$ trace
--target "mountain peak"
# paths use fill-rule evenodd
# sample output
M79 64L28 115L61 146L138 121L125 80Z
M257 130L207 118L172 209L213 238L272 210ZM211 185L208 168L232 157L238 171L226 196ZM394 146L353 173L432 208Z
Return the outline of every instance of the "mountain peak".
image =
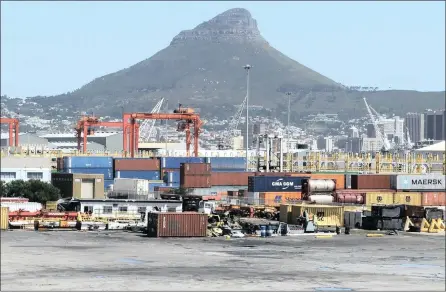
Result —
M257 26L257 21L252 17L250 12L243 8L233 8L220 14L208 21L204 22L193 29L182 31L172 40L171 45L183 43L192 40L203 40L216 42L227 41L225 42L265 41L261 36Z

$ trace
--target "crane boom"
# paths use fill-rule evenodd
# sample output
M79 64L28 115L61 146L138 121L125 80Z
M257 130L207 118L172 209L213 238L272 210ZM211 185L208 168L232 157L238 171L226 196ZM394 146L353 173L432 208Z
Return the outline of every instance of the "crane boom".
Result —
M247 101L247 97L246 95L242 103L237 110L237 111L233 116L229 123L229 125L227 130L223 135L222 147L229 148L231 144L231 140L235 135L235 133L240 123L241 117Z
M141 125L140 128L140 140L143 141L149 142L149 140L152 135L154 127L156 120L144 120ZM163 97L154 107L151 112L152 113L159 113L164 101Z
M385 138L383 134L381 131L369 105L368 105L367 101L365 97L363 97L364 102L367 110L370 117L375 130L376 135L378 139L382 141L384 150L387 151L391 149L390 144L386 137Z

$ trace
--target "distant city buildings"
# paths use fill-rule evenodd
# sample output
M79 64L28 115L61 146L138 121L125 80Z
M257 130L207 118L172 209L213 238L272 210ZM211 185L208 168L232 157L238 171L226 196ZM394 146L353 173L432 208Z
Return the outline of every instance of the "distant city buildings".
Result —
M425 139L438 140L445 140L446 132L446 119L445 110L435 111L430 110L425 112L424 117L425 122L424 127Z
M417 142L423 140L425 137L425 118L424 120L425 115L420 113L407 113L406 115L405 122L405 126L407 127L409 135L411 142Z

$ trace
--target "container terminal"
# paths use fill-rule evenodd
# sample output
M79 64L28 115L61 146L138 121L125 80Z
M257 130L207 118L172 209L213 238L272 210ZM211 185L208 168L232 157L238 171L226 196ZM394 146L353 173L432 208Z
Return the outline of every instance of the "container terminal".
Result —
M192 110L184 109L171 114L128 114L124 121L112 126L123 127L124 152L90 152L85 146L96 120L83 117L76 127L78 146L74 151L50 150L32 151L19 145L13 137L15 124L11 128L11 141L17 144L4 148L1 153L1 179L7 184L19 180L39 180L51 184L61 192L58 201L36 202L19 195L1 197L2 263L2 289L15 290L29 283L38 291L66 289L76 280L76 289L127 289L236 290L247 284L252 291L267 288L286 290L342 290L411 289L420 288L444 289L445 281L445 157L444 152L390 151L371 153L326 153L307 150L286 152L283 137L265 137L263 150L260 146L248 152L224 150L200 151L198 142L200 119ZM155 149L140 149L139 130L143 126L135 121L147 118L184 120L178 128L192 134L186 136L186 151L176 156L161 154Z

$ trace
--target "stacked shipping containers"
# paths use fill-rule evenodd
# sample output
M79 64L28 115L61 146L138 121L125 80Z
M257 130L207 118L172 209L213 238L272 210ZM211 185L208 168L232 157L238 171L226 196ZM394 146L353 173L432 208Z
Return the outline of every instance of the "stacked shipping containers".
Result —
M180 167L182 163L204 163L206 158L198 157L161 157L160 160L160 166L159 170L161 174L160 176L166 185L173 188L178 188L180 185Z
M446 204L446 195L445 191L446 185L446 176L442 174L428 174L422 175L415 174L411 175L396 175L392 177L391 184L392 188L397 190L394 199L395 204L403 204L421 206L439 206L444 207Z
M208 157L205 161L206 163L210 163L212 168L212 172L244 172L246 168L246 158L242 157Z
M114 164L115 178L130 178L137 179L156 180L160 180L160 172L159 174L160 166L160 159L130 158L124 158L120 159L115 159Z
M182 163L180 167L180 186L184 188L211 188L211 168L210 164L206 163Z
M308 179L309 177L274 176L250 176L248 179L248 191L246 194L247 203L252 204L256 204L279 205L286 202L291 203L301 199L302 181L304 179Z
M113 158L111 157L80 156L73 156L69 157L63 157L63 173L82 174L102 174L104 177L104 185L106 181L113 181Z

